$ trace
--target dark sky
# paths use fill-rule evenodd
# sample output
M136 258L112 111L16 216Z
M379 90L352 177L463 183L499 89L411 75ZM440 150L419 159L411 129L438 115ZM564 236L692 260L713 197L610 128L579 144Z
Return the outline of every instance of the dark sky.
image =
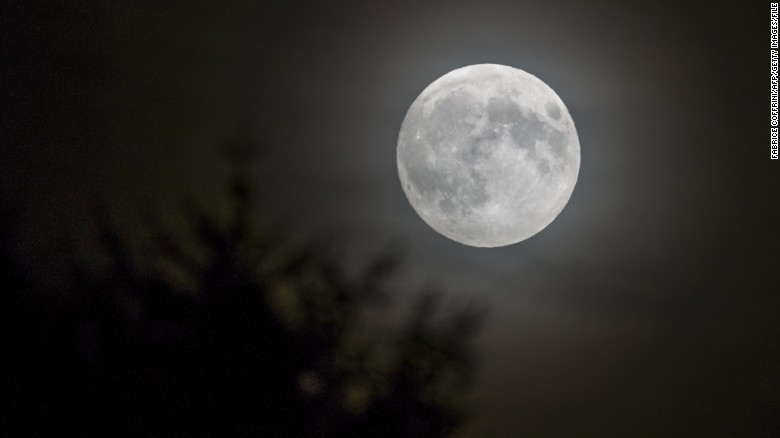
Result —
M0 183L4 192L18 193L32 200L29 225L31 253L44 259L60 257L43 242L86 233L78 223L95 193L121 212L130 212L147 199L170 212L185 195L217 204L228 169L215 145L235 135L237 127L250 125L264 146L254 173L260 201L273 217L302 229L341 231L353 246L369 250L397 238L410 247L400 283L441 285L456 300L478 297L492 309L479 341L481 367L472 402L476 416L470 436L778 436L779 384L780 162L769 160L769 5L761 2L678 2L354 1L241 1L221 2L33 2L4 7L1 30L3 49ZM578 182L568 206L547 229L525 242L493 250L467 247L440 236L420 220L406 200L398 181L395 158L397 135L407 108L428 84L454 68L480 63L506 64L530 72L550 85L568 106L580 136L582 163Z

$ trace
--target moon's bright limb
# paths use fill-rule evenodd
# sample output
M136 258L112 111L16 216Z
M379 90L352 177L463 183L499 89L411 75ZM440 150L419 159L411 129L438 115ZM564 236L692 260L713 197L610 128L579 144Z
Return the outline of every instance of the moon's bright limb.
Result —
M435 80L419 95L408 110L400 131L397 148L397 163L401 184L410 203L423 220L439 233L463 244L480 247L495 247L517 243L538 233L555 219L569 200L577 180L580 163L580 145L573 121L565 105L552 89L533 75L515 68L494 64L479 64L456 69Z

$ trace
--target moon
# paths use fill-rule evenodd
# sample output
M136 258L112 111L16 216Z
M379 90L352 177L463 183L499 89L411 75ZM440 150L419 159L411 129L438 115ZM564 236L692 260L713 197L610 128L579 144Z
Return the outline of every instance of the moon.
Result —
M561 212L570 198L577 180L580 166L580 144L571 115L559 96L540 79L520 69L496 64L477 64L456 69L435 80L413 102L402 123L397 144L397 163L400 182L407 198L418 215L433 229L447 238L475 247L496 247L510 245L530 238L548 226Z

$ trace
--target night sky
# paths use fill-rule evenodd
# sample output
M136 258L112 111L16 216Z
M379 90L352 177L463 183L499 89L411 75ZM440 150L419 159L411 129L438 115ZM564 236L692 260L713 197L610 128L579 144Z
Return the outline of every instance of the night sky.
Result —
M475 418L466 432L478 436L780 436L780 294L780 162L769 160L769 3L756 2L633 2L409 1L375 2L342 0L315 2L237 0L228 2L32 2L2 7L0 187L4 193L30 200L24 248L30 263L53 264L69 255L68 239L89 253L89 204L97 196L128 224L139 205L150 202L172 216L185 196L219 207L228 169L219 145L250 133L260 146L251 170L259 212L300 232L330 231L360 255L397 240L409 248L398 281L404 291L435 284L454 301L479 300L491 309L479 339L480 368L470 401ZM478 63L504 64L525 70L546 82L566 103L578 131L582 156L579 179L568 206L548 228L525 242L496 249L466 247L437 234L417 216L403 194L396 169L396 140L405 112L425 86L455 68Z

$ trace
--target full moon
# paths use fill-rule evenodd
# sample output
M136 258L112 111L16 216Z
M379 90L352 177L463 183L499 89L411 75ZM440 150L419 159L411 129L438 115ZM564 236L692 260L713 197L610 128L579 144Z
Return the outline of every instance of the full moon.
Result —
M397 163L400 181L407 198L418 215L438 233L463 244L478 247L499 247L523 241L543 230L558 216L568 202L577 180L580 164L580 145L573 121L564 103L552 89L535 76L519 69L498 64L478 64L453 70L431 83L413 102L402 123L397 146Z

